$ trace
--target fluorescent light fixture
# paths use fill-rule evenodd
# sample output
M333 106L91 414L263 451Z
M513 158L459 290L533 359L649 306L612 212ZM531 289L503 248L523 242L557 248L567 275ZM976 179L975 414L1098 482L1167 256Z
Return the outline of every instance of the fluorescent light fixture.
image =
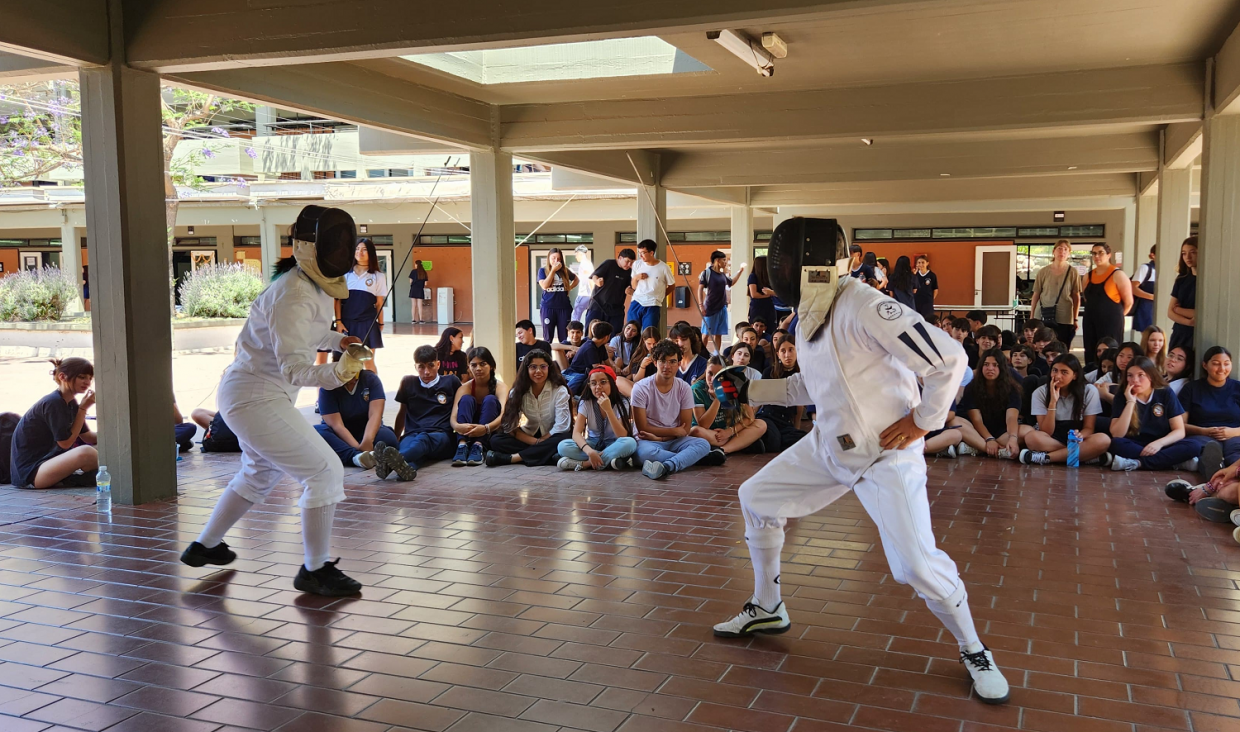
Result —
M951 174L949 173L940 173L940 177L950 177Z
M1064 222L1066 218L1065 211L1056 211L1052 213L1054 222Z
M762 35L762 45L774 58L781 59L786 58L788 51L787 43L777 34L773 32L764 32Z
M861 138L862 143L867 146L872 146L874 142L874 138Z
M730 52L755 69L760 76L770 77L774 75L773 56L759 44L743 32L727 29L719 31L707 31L707 38L718 43Z

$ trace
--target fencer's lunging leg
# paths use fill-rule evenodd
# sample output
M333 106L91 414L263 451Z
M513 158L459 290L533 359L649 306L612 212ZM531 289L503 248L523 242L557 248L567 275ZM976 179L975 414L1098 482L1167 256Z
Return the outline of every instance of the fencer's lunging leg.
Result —
M336 505L332 504L302 510L303 544L304 548L305 568L312 572L322 568L329 559L331 552L331 535Z
M245 515L255 504L228 488L224 492L197 541L208 549L219 545L233 525Z

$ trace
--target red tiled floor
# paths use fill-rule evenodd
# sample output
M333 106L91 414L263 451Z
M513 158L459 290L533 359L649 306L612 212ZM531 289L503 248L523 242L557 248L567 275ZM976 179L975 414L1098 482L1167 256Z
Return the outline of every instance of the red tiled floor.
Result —
M977 622L1014 687L1010 705L991 709L972 699L951 640L909 588L892 582L873 526L852 496L789 527L782 583L795 626L790 634L744 641L717 641L709 629L748 597L752 581L734 496L737 484L763 464L758 457L734 457L725 469L695 470L656 484L633 473L576 474L518 468L456 470L434 465L406 486L354 472L337 515L336 546L344 568L367 584L361 600L302 597L290 585L301 552L295 488L283 484L228 537L242 559L226 571L192 570L176 561L180 547L195 537L237 464L233 456L193 455L180 465L181 496L174 502L114 510L111 522L99 522L87 496L0 490L0 731L83 729L116 732L352 732L569 732L704 732L725 729L794 732L862 730L1109 732L1240 730L1240 552L1226 530L1161 497L1166 476L1039 468L968 459L930 462L930 491L936 534L965 574Z

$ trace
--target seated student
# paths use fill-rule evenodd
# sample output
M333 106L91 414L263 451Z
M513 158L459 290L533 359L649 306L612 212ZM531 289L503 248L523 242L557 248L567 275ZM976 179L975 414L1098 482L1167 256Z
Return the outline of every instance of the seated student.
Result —
M1140 342L1142 349L1142 354L1153 361L1158 371L1165 375L1166 345L1166 337L1164 331L1156 325L1150 325L1142 331Z
M1225 465L1240 460L1240 381L1231 380L1232 366L1231 352L1221 346L1215 346L1206 351L1202 364L1204 378L1188 383L1181 391L1178 398L1186 413L1186 432L1201 448L1199 471L1203 476L1211 476Z
M772 335L771 348L773 352L777 353L779 345L791 334L787 329L781 327L775 330Z
M579 321L569 321L567 328L568 341L560 343L555 343L551 345L553 355L562 372L568 365L577 351L585 340L584 333L584 325Z
M590 370L574 422L572 437L561 441L558 446L559 461L557 465L561 470L611 469L618 470L635 466L631 458L637 451L637 441L631 435L631 413L629 404L616 387L614 372L610 366L602 365Z
M1123 393L1115 398L1112 411L1110 452L1112 456L1111 467L1114 471L1181 469L1195 472L1201 447L1199 442L1187 438L1183 408L1175 394L1171 391L1152 360L1144 356L1137 356L1126 369L1126 382Z
M742 331L738 343L746 343L751 348L751 359L749 365L755 369L764 372L769 365L773 364L773 359L768 359L765 349L761 348L758 333L752 328L748 328ZM730 360L732 352L737 344L733 344L723 351L724 358Z
M1070 352L1066 345L1060 341L1054 340L1044 346L1041 354L1043 358L1048 364L1053 362L1059 356Z
M575 396L580 394L588 375L596 366L603 365L613 366L606 344L610 340L612 329L610 323L600 320L592 323L591 338L583 343L578 349L572 359L569 366L563 373L571 393Z
M959 456L971 455L975 456L985 454L985 442L970 423L957 415L956 406L954 403L949 412L943 428L929 431L924 438L924 454L953 459Z
M438 341L434 346L437 358L440 364L440 375L452 374L463 380L468 378L468 359L462 349L464 335L462 330L453 326L449 326L442 332Z
M956 318L951 321L950 333L954 340L961 344L965 351L968 358L968 365L971 370L976 368L977 356L977 347L970 337L970 324L968 320L964 318Z
M1020 344L1033 346L1034 337L1038 330L1046 326L1044 322L1036 318L1029 318L1022 324Z
M174 399L173 405L174 419L174 433L175 441L178 446L179 451L183 452L191 450L193 446L193 438L196 434L198 425L194 423L185 423L184 419Z
M319 389L318 404L321 421L315 428L341 460L343 466L370 469L377 465L373 452L377 443L394 446L398 441L394 431L382 424L386 397L384 388L377 373L363 369L357 377L334 390Z
M1033 335L1032 347L1038 356L1030 366L1030 371L1040 376L1048 376L1053 359L1048 358L1045 352L1046 347L1056 339L1056 334L1051 328L1041 327Z
M1036 354L1033 350L1031 346L1021 345L1012 347L1009 362L1013 378L1020 384L1024 378L1030 376L1029 367L1036 358Z
M1110 336L1104 336L1097 342L1095 354L1084 354L1087 362L1086 371L1088 372L1098 369L1100 360L1102 354L1110 350L1118 350L1121 344L1114 338Z
M698 463L716 465L722 464L726 457L722 450L713 449L706 440L689 435L693 425L693 401L692 388L677 376L681 358L681 349L671 340L662 340L651 351L657 370L654 376L640 381L634 386L631 401L638 440L637 457L643 464L643 475L656 481Z
M1240 512L1237 505L1240 501L1240 460L1223 468L1210 475L1207 482L1195 486L1187 480L1176 479L1165 485L1165 493L1171 499L1192 504L1201 516L1208 520L1221 523L1230 522L1237 525L1232 534L1235 541L1240 543Z
M552 465L558 460L558 443L571 437L572 419L572 398L563 375L546 352L531 352L525 360L505 401L500 430L491 437L492 448L485 454L485 465L491 467L521 463L531 466Z
M684 355L680 362L677 376L691 386L707 369L707 359L704 354L705 350L695 328L684 322L673 327L669 334L669 339L679 347Z
M763 405L758 412L758 417L766 423L767 428L763 436L763 443L765 452L779 452L790 447L805 437L812 426L810 419L806 417L804 407L788 407L776 405ZM795 340L791 335L782 340L777 350L777 361L765 372L764 377L781 379L800 372Z
M730 365L743 366L747 377L751 381L760 380L764 375L750 365L753 353L753 349L747 344L742 342L735 345L731 350Z
M739 404L733 409L725 409L716 393L714 379L726 364L720 356L712 356L709 360L707 369L692 385L694 404L694 425L689 434L704 439L714 448L721 449L726 455L750 448L751 452L764 452L762 438L766 430L766 423L755 416L753 408L746 404Z
M497 379L496 362L488 348L479 346L470 349L467 356L470 378L457 390L452 411L451 427L458 438L458 442L452 465L456 467L481 465L484 460L485 451L490 448L490 436L499 429L503 410L501 395L507 395L507 387Z
M1000 347L1009 358L1011 353L1017 346L1017 337L1013 330L1002 330L1000 334Z
M635 350L641 342L641 329L639 321L628 321L620 334L614 334L608 345L610 356L617 367L616 371L619 376L629 362Z
M1178 396L1186 384L1190 383L1195 375L1195 352L1191 346L1179 345L1169 350L1165 364L1165 377L1169 386Z
M973 380L965 390L959 409L967 418L985 442L983 455L1014 460L1019 454L1019 417L1021 405L1021 387L1013 379L1006 359L997 347L982 352L979 365Z
M1098 380L1111 374L1115 367L1115 359L1119 349L1108 349L1099 354L1096 368L1085 375L1086 382L1097 385Z
M734 333L732 341L734 343L739 342L744 331L747 329L752 327L751 323L747 321L739 321L734 328Z
M1099 389L1100 397L1108 410L1117 394L1121 394L1126 384L1126 374L1129 366L1142 352L1140 345L1134 342L1124 342L1116 353L1113 370L1096 379L1095 384Z
M967 311L965 318L970 321L970 331L975 337L978 330L987 324L988 316L986 312L979 309Z
M95 393L90 389L94 374L93 366L87 359L71 357L63 359L52 359L52 373L57 389L41 399L24 414L13 432L10 454L10 483L17 488L94 487L99 455L95 447L96 437L85 425L87 412L95 403ZM76 398L79 394L84 395L80 403Z
M516 322L516 345L517 367L519 368L527 354L535 349L550 354L552 349L548 342L537 338L535 326L531 320L527 319Z
M1001 331L997 326L991 325L983 325L974 335L974 341L980 354L992 349L999 348L1001 343Z
M203 409L195 409L192 414L192 419L205 430L204 436L201 442L201 450L205 453L238 453L242 451L238 439L225 422L221 413Z
M439 365L434 346L424 345L415 349L414 358L417 376L406 376L402 380L395 399L400 405L395 423L400 441L399 449L376 442L376 473L381 480L394 471L402 482L415 480L419 466L432 461L448 459L453 456L454 444L451 420L454 398L461 385L459 378L452 374L441 375L438 371Z
M755 332L757 337L757 341L754 345L754 353L758 360L763 365L759 366L754 366L760 370L764 370L767 365L773 362L774 358L769 325L764 317L759 316L753 319L751 326Z
M1094 432L1096 417L1103 412L1097 388L1084 382L1080 361L1072 354L1063 354L1052 363L1049 383L1036 389L1032 401L1032 413L1037 419L1037 428L1025 426L1020 427L1020 436L1028 447L1020 452L1019 459L1022 464L1040 464L1063 463L1067 462L1069 431L1076 430L1080 433L1079 459L1082 464L1097 458L1107 460L1107 449L1110 444L1110 435Z
M617 385L622 395L630 399L633 385L642 379L654 375L656 368L654 364L652 353L653 349L660 339L657 327L651 325L642 331L641 340L623 371L625 375L617 377Z

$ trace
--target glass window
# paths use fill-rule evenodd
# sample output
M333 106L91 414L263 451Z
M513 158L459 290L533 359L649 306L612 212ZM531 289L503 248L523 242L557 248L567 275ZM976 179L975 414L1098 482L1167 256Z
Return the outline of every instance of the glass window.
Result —
M771 231L756 231L754 238L755 242L760 241L769 241L773 232Z
M393 246L394 241L392 235L375 235L369 237L376 246Z
M1021 238L1046 238L1059 236L1059 227L1019 227L1017 231L1017 236Z
M236 238L236 242L235 246L250 247L261 247L261 236L240 236Z
M637 241L635 232L617 232L617 243L636 243Z
M471 244L471 239L470 235L448 235L446 238L448 244Z
M932 230L932 239L966 239L989 238L1016 238L1016 227L965 227L963 228L936 228Z
M893 237L897 239L926 239L931 238L932 230L928 228L922 229L897 229L893 230Z
M565 235L569 243L593 243L593 233L587 233L585 234L569 234Z
M388 177L388 171L385 169L369 169L366 171L368 178L383 178Z
M343 171L338 171L337 177L343 179L357 179L357 170L345 170Z
M893 235L892 229L854 229L853 236L854 241L872 240L891 239Z
M1105 225L1085 225L1083 226L1065 226L1059 227L1059 236L1066 237L1100 237L1105 236Z

